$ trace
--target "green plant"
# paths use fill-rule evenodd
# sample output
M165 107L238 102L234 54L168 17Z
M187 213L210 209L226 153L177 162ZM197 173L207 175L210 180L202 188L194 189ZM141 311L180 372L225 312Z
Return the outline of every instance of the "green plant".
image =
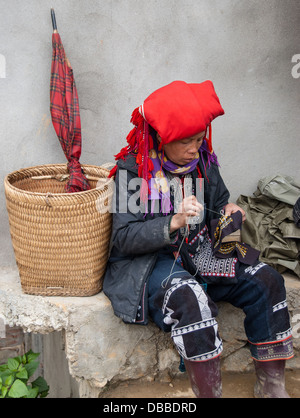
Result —
M42 398L47 396L50 388L44 378L40 377L29 383L29 380L36 370L39 364L36 360L40 353L35 353L30 350L22 356L11 358L9 358L6 364L0 365L0 398L35 398L39 397Z

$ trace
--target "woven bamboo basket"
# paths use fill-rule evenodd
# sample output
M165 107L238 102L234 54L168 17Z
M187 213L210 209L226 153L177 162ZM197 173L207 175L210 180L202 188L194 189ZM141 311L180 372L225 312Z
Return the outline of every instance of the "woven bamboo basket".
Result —
M7 208L12 242L21 282L22 289L25 293L46 296L91 296L101 291L103 278L107 262L112 221L110 208L113 194L113 180L108 178L109 170L103 167L87 165L81 165L92 190L76 193L64 193L64 187L68 177L67 165L63 164L32 167L16 171L6 176L4 182Z

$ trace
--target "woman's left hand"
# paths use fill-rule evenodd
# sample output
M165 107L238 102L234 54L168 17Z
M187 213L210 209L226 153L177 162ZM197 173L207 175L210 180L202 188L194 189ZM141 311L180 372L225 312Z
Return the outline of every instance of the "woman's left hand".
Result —
M233 203L228 203L224 208L225 212L225 216L230 216L230 215L239 211L242 213L242 221L244 222L246 219L246 214L244 210L237 205Z

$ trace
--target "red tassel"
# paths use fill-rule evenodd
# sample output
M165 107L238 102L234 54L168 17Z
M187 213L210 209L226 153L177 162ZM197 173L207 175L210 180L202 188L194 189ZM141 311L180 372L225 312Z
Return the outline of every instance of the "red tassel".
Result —
M114 177L117 171L118 167L116 164L115 166L110 172L108 176L108 178L110 178Z
M123 147L125 148L122 148L120 152L114 156L116 160L120 160L121 159L125 160L125 155L126 157L129 153L128 147Z
M132 149L135 147L136 141L136 128L133 128L129 133L126 138L128 143Z
M139 112L139 107L138 107L133 111L130 122L134 124L136 126L140 125L144 120L142 116Z
M197 165L198 178L202 178L202 176L199 166Z

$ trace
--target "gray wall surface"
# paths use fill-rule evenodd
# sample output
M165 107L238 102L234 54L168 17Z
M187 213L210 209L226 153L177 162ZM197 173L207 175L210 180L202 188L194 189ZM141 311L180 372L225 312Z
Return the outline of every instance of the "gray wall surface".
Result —
M59 31L67 54L73 68L79 96L83 139L82 163L99 165L113 160L113 156L125 145L126 135L132 127L129 122L132 110L156 89L177 79L189 82L199 82L209 79L213 81L226 115L213 122L213 144L221 165L221 173L231 193L231 200L235 201L240 194L252 195L260 177L279 173L291 175L300 181L299 147L300 68L296 65L300 57L300 0L79 0L0 0L0 98L1 102L0 125L1 132L0 197L0 264L9 265L14 263L4 196L3 180L6 174L24 167L46 164L67 162L51 123L49 107L49 87L52 49L51 45L52 27L49 8L54 7Z

